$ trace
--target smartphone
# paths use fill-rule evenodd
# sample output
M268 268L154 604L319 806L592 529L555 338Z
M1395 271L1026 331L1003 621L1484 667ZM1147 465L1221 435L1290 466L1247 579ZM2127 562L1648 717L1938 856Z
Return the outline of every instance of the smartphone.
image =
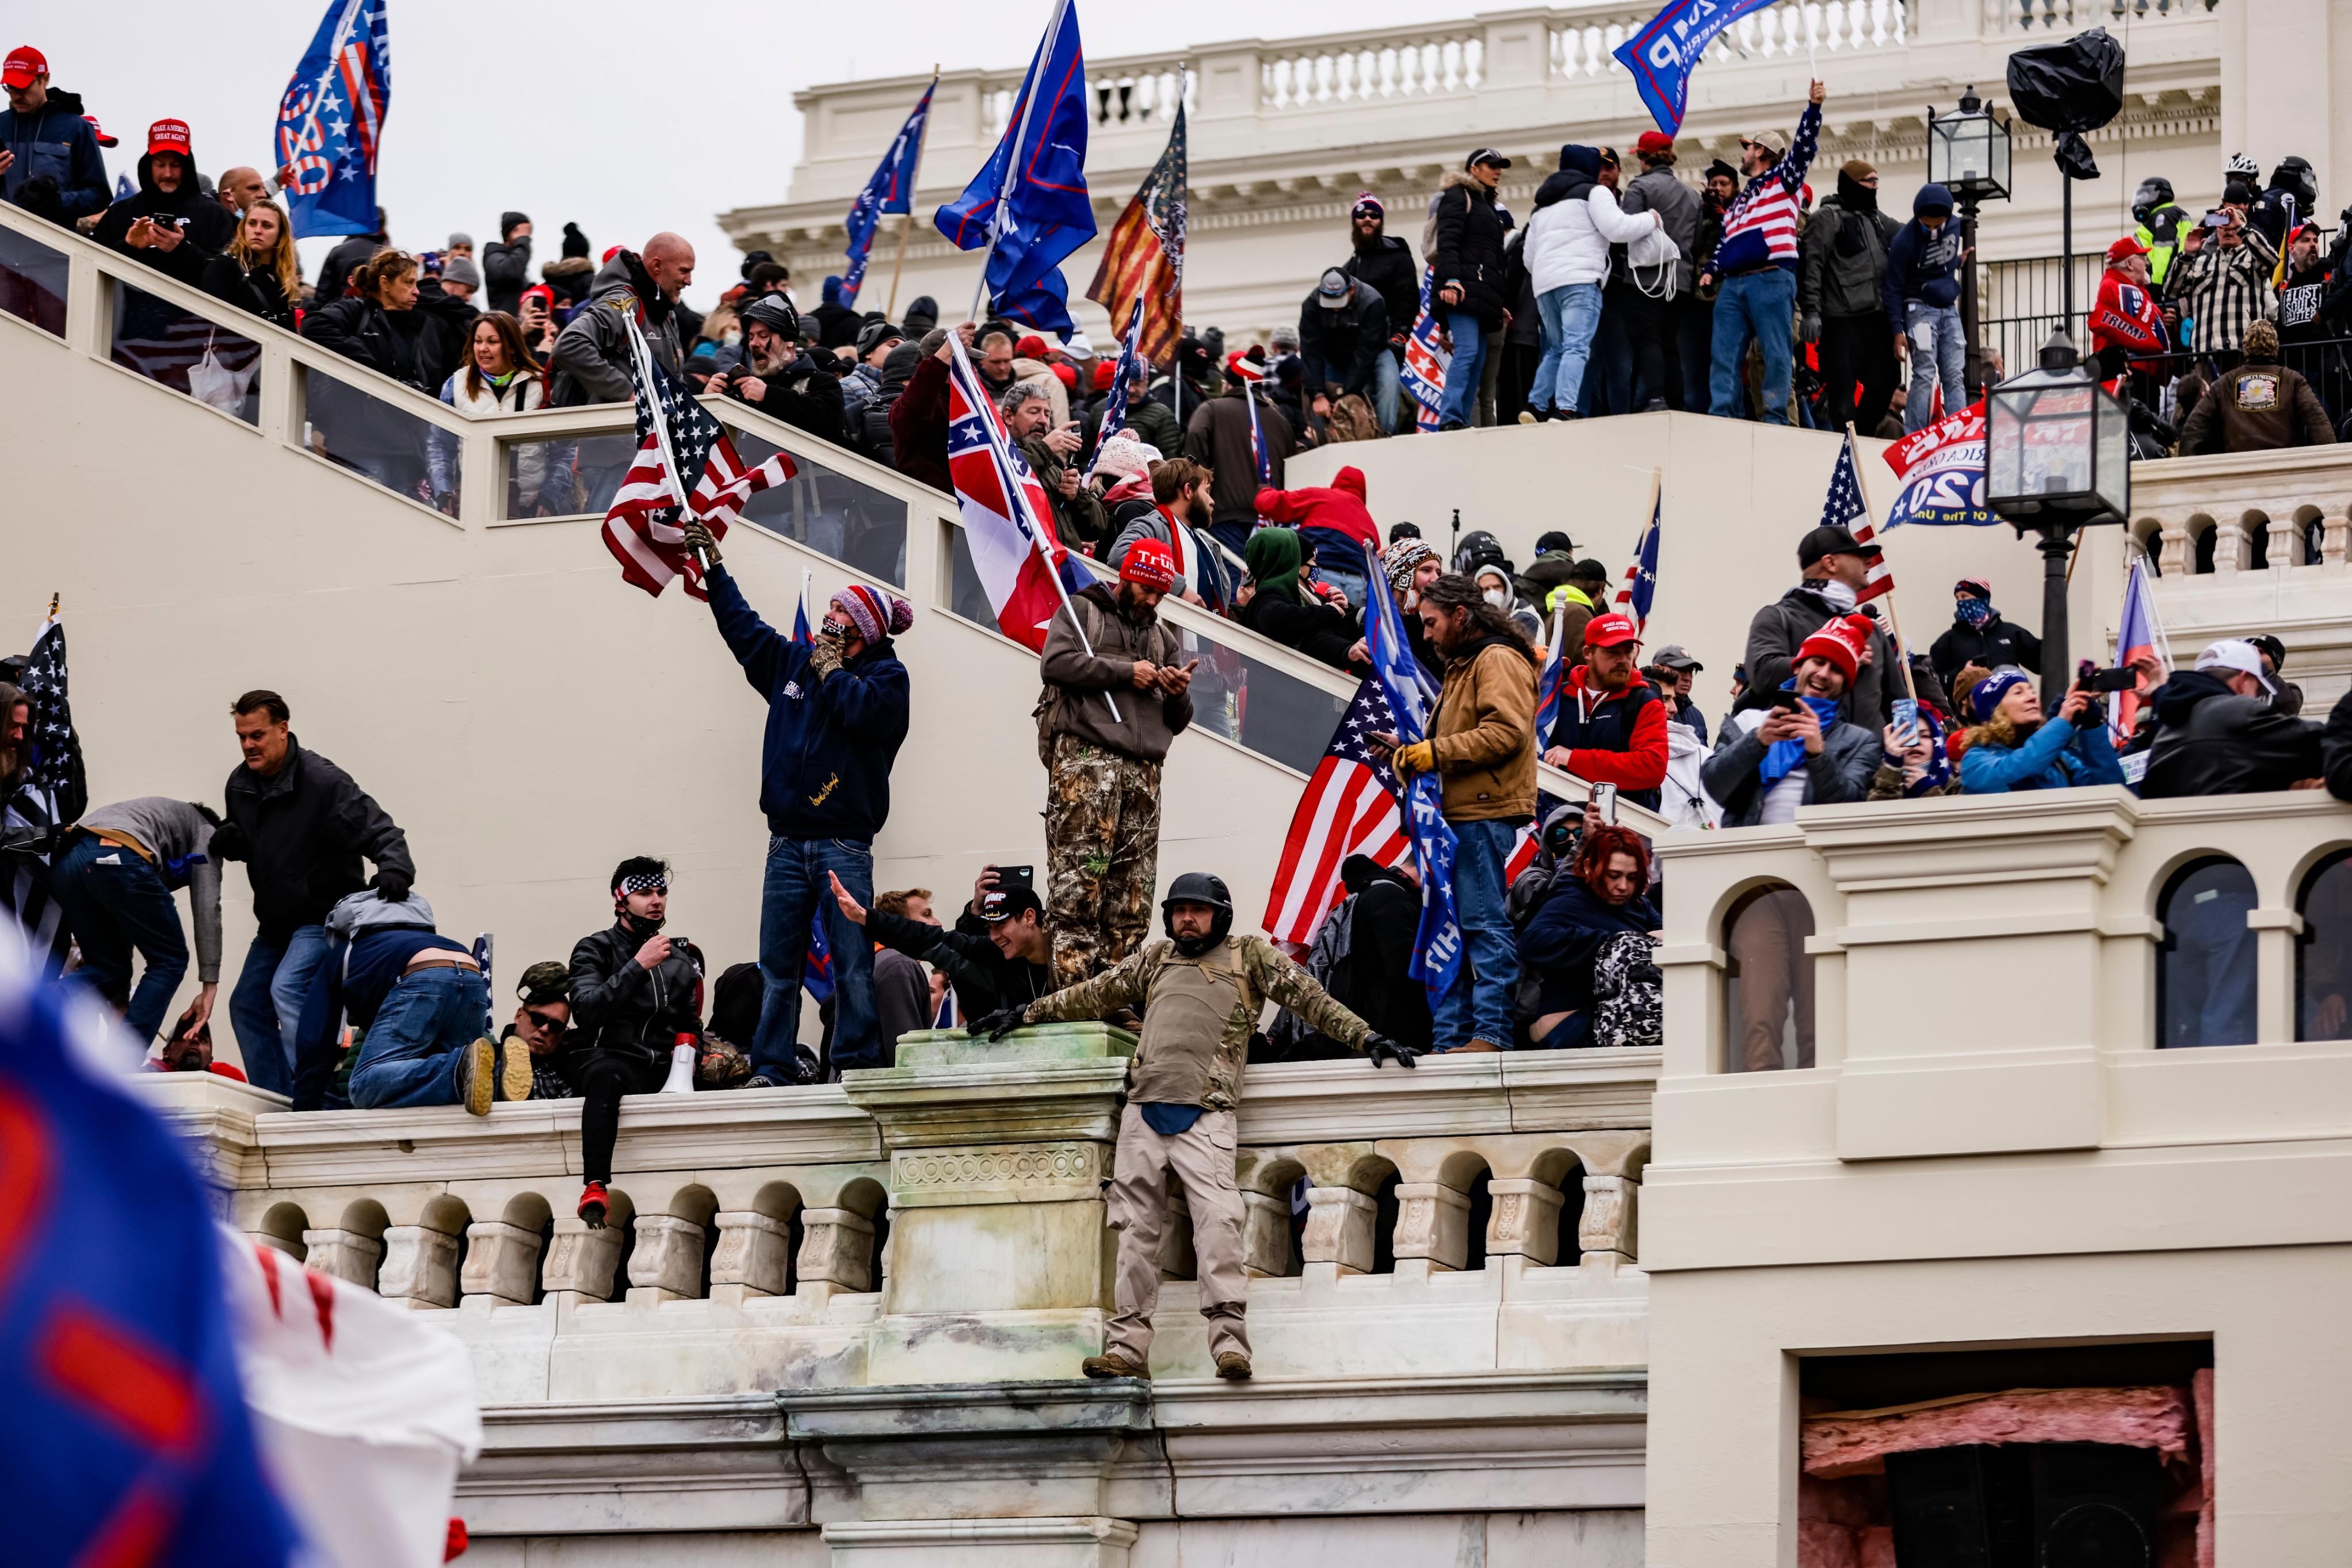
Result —
M1034 889L1034 864L996 867L997 888L1001 890L1022 889Z
M1616 825L1618 821L1618 789L1614 784L1602 782L1594 784L1591 788L1589 800L1601 824L1608 826Z
M1790 712L1797 712L1801 699L1794 692L1784 691L1774 694L1771 699L1771 706L1783 711Z
M2231 215L2228 211L2216 209L2205 214L2200 224L2202 227L2218 229L2231 226Z
M2078 689L2095 694L2119 693L2137 690L2139 673L2136 668L2102 668L2084 673L2077 683Z

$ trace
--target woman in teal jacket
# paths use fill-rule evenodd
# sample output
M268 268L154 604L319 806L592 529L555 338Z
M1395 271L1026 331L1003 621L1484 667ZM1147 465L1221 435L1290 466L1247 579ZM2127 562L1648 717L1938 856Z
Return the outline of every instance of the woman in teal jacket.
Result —
M1971 706L1980 723L1967 733L1968 746L1960 763L1964 795L2126 782L2108 738L2103 716L2084 693L2069 692L2056 716L2043 720L2040 700L2028 675L2009 670L1978 683L1971 694Z

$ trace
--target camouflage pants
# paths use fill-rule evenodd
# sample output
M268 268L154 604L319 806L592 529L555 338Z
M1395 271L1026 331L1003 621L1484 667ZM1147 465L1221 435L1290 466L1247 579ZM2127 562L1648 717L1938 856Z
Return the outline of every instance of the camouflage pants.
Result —
M1118 963L1139 947L1150 931L1160 825L1160 765L1134 759L1064 734L1053 737L1046 818L1053 981L1056 988L1071 986Z

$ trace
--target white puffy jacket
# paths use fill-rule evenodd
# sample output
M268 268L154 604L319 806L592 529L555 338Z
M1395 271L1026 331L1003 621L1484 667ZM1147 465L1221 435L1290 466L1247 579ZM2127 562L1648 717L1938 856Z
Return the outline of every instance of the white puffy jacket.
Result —
M1660 225L1655 211L1623 214L1612 191L1596 183L1587 198L1561 200L1538 209L1529 221L1523 256L1538 296L1572 284L1602 282L1608 274L1610 245L1630 243Z
M462 367L447 379L440 392L440 400L468 418L480 419L506 413L530 413L544 406L546 387L538 374L515 375L502 390L483 381L478 392L469 393L466 371ZM514 503L527 514L537 504L545 478L551 444L545 442L521 442L513 445ZM431 429L427 450L428 470L436 495L457 490L456 464L457 438L436 427Z

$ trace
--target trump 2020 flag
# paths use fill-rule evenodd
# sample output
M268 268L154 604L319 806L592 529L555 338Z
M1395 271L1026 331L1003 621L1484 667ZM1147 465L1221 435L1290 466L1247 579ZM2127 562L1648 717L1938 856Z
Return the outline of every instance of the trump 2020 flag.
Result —
M1075 328L1059 265L1097 232L1083 169L1092 113L1087 95L1078 20L1070 0L1061 0L1014 101L1003 140L962 193L936 211L935 226L961 250L989 246L985 290L998 315L1066 338Z
M909 213L930 109L938 80L936 74L866 185L861 190L845 222L847 236L847 264L840 291L840 304L853 307L865 274L880 216Z
M1706 49L1723 31L1744 17L1770 5L1773 0L1670 0L1649 24L1632 35L1612 54L1626 68L1639 93L1661 130L1670 136L1676 134L1685 111L1690 75Z
M1443 817L1441 783L1433 770L1418 773L1402 785L1402 810L1419 868L1423 905L1409 975L1423 981L1433 1008L1450 989L1460 969L1464 946L1452 889L1457 839ZM1365 627L1368 651L1383 695L1395 716L1397 737L1409 745L1425 738L1426 713L1406 635L1391 595L1375 591L1367 594ZM1379 559L1367 548L1368 581L1381 581Z
M390 92L386 0L331 0L280 101L276 140L279 163L293 167L296 181L285 193L295 236L373 234L377 227L376 172Z
M1440 344L1441 327L1433 308L1433 274L1425 267L1416 318L1407 340L1401 380L1403 390L1414 404L1417 429L1433 432L1439 425L1449 356Z
M1909 524L1923 526L1991 526L1999 521L1985 506L1987 444L1984 402L1980 400L1893 443L1883 455L1902 486L1888 511L1886 528Z
M972 564L1004 635L1037 652L1043 649L1049 622L1070 591L1086 586L1065 549L1042 533L1053 513L1043 486L1011 441L958 336L950 333L949 464Z

